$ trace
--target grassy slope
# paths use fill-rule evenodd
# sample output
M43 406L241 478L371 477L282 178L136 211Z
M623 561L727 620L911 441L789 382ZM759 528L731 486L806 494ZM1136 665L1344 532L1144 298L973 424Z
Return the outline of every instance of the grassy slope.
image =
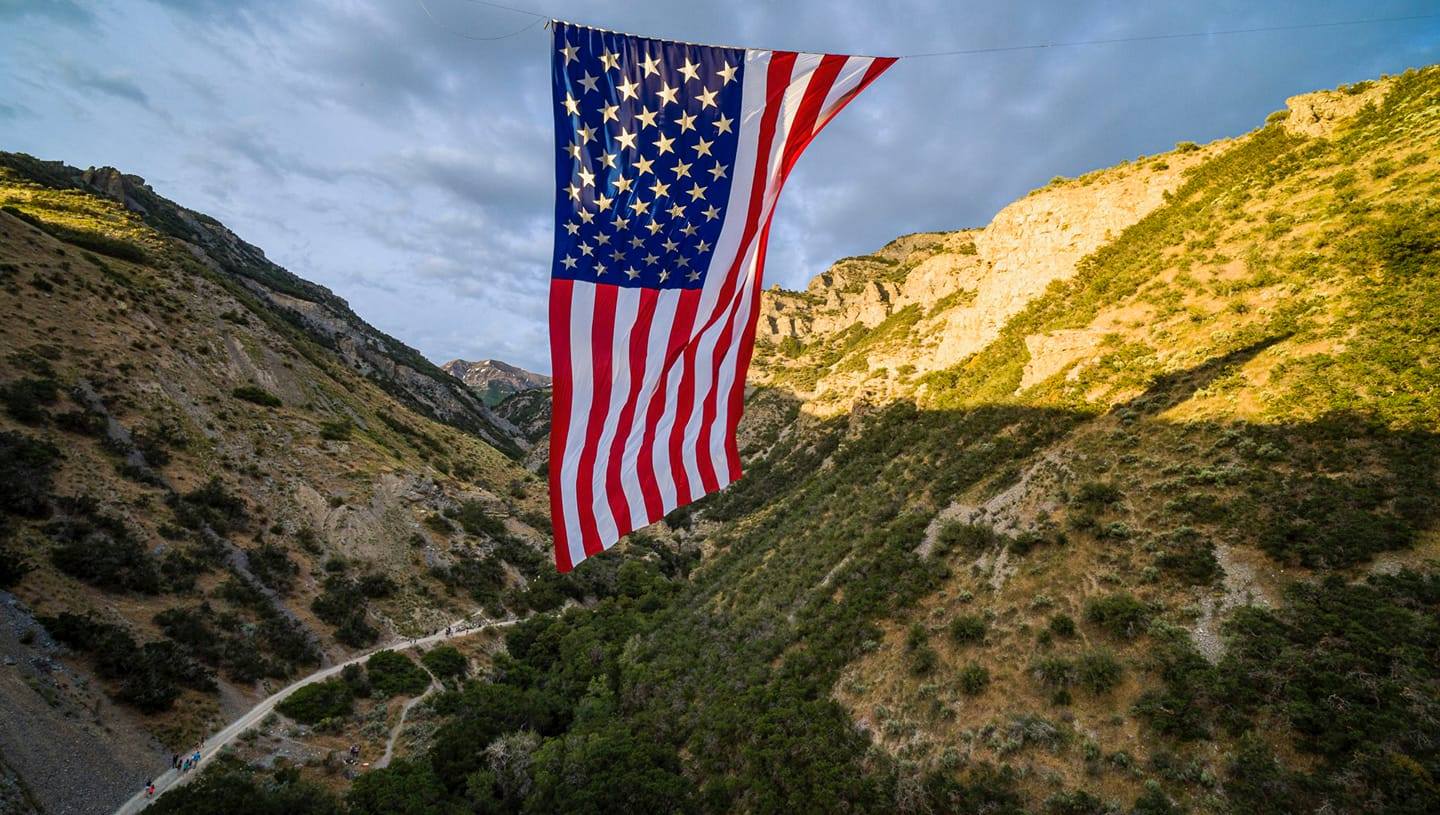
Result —
M0 383L7 409L0 419L8 450L43 451L33 470L6 471L7 488L30 481L41 499L28 513L7 515L1 545L6 563L31 567L12 590L40 616L91 612L142 642L173 644L224 680L248 689L256 675L279 678L315 663L315 651L276 650L280 628L311 632L320 648L336 650L334 620L364 621L339 639L356 646L390 628L417 631L485 603L499 606L505 573L492 549L504 545L510 561L532 575L543 562L544 538L519 519L543 526L543 489L512 461L472 436L415 414L228 278L207 266L114 202L84 192L49 189L0 170L0 308L13 317L1 327ZM213 695L198 680L147 720L151 729L180 745L217 713ZM326 583L343 561L347 575L390 574L394 589L373 599L343 595L344 581ZM129 446L106 438L103 421L73 391L83 382L91 385L108 411L133 437ZM155 616L169 609L182 609L205 620L203 632L164 631ZM457 513L466 500L511 528L498 534ZM313 602L342 595L350 609L316 615ZM438 581L430 567L473 563L477 573L459 570ZM122 669L103 686L128 702ZM278 591L278 609L294 617L283 623L263 594L267 586ZM91 556L68 560L56 552L73 550ZM248 569L233 562L237 553L248 555ZM135 465L137 449L149 466Z

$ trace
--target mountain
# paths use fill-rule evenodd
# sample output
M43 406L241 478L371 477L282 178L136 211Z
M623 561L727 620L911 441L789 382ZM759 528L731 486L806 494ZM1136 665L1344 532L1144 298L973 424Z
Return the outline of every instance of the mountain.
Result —
M117 804L183 749L283 683L378 641L435 629L469 613L526 613L529 581L548 567L548 520L543 485L515 461L530 444L463 385L357 317L339 297L276 266L214 219L168 202L135 177L107 169L84 171L18 154L0 154L0 335L0 649L5 655L0 701L6 726L0 732L0 801L19 788L47 812L91 812ZM558 585L583 599L578 582Z
M351 562L372 556L411 598L366 600L370 612L423 614L445 591L404 541L405 525L372 530L377 505L425 495L407 518L429 517L449 489L487 490L472 524L509 587L482 597L528 618L469 661L474 679L451 679L399 741L399 761L349 781L333 770L335 744L378 741L399 702L334 707L307 693L215 769L155 805L159 812L226 811L226 801L291 812L390 811L1181 813L1434 812L1440 799L1440 271L1440 67L1292 98L1255 131L1052 182L1005 208L984 228L903 236L869 255L839 261L801 292L767 291L740 437L745 477L560 577L521 556L543 545L543 486L514 460L449 427L419 416L405 420L437 444L363 435L369 458L335 473L335 456L308 452L328 404L283 387L325 379L273 366L280 407L249 390L223 358L155 368L200 343L164 332L171 323L212 343L239 330L205 297L149 282L184 269L135 265L76 246L69 211L98 197L15 206L45 229L2 215L9 309L26 317L4 324L7 456L8 562L30 561L11 591L45 621L32 643L104 641L55 613L82 601L161 645L176 638L144 622L161 601L114 577L106 589L70 575L74 520L86 522L85 540L115 539L113 513L152 543L149 554L199 550L214 532L253 552L255 529L289 548L295 523L285 501L307 478L355 491L382 478L427 478L426 485L341 495L350 522L310 525L370 533L368 548L322 536ZM511 395L495 412L525 436L530 465L544 447L544 390ZM96 425L85 383L106 373L97 401L143 444L102 443L66 428ZM340 365L337 395L364 417L397 399ZM160 446L177 497L126 475L130 452ZM199 416L176 448L147 411L161 395ZM125 697L88 650L46 658ZM380 663L326 690L340 696L391 684L395 670ZM296 593L315 597L324 568L295 540ZM240 579L216 566L195 587L222 610L236 608L214 584ZM42 771L2 741L3 761L25 778ZM122 221L101 235L159 253ZM228 496L243 490L247 526L226 525ZM471 449L473 480L435 473ZM282 598L323 639L334 627ZM5 704L43 707L15 686ZM81 252L133 282L126 289ZM84 516L82 494L107 510ZM271 347L241 335L238 348Z
M476 392L485 403L493 408L513 394L549 386L550 378L500 361L487 359L471 362L455 358L441 366L441 370L460 380Z

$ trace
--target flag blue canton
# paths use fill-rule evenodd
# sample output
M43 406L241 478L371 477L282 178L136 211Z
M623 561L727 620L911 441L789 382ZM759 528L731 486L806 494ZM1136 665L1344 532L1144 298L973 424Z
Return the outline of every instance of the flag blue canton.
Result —
M556 236L552 268L553 277L623 286L665 289L702 287L724 222L737 152L745 50L673 43L557 23L553 66L556 161Z

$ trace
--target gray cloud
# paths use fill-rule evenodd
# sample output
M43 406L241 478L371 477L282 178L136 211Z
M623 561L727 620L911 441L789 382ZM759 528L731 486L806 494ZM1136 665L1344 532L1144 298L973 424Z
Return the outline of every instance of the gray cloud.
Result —
M215 215L296 273L332 287L376 325L435 358L495 356L546 369L545 314L553 198L547 35L538 29L492 43L460 38L516 31L528 17L462 0L425 0L438 23L409 0L196 0L0 2L0 120L7 122L5 147L80 164L111 163L146 176L167 196ZM1190 140L1205 141L1250 130L1289 95L1440 60L1440 23L1431 22L903 60L830 125L799 163L780 205L771 239L768 280L799 287L837 257L869 252L901 233L984 225L1002 205L1057 175L1073 175ZM903 53L1361 18L1379 13L1363 0L1120 4L1047 0L985 6L926 0L880 4L862 0L798 0L788 3L615 4L601 0L546 0L543 10L562 18L679 39L834 52ZM1395 0L1385 15L1428 13L1426 0Z

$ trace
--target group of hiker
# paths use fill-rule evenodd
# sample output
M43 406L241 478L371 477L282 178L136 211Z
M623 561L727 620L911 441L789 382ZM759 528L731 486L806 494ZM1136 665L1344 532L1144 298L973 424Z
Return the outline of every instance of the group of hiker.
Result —
M201 759L201 752L198 745L192 754L183 757L180 753L172 753L172 769L179 771L182 775L198 767ZM156 792L155 780L151 779L146 781L144 789L146 798L153 798Z

